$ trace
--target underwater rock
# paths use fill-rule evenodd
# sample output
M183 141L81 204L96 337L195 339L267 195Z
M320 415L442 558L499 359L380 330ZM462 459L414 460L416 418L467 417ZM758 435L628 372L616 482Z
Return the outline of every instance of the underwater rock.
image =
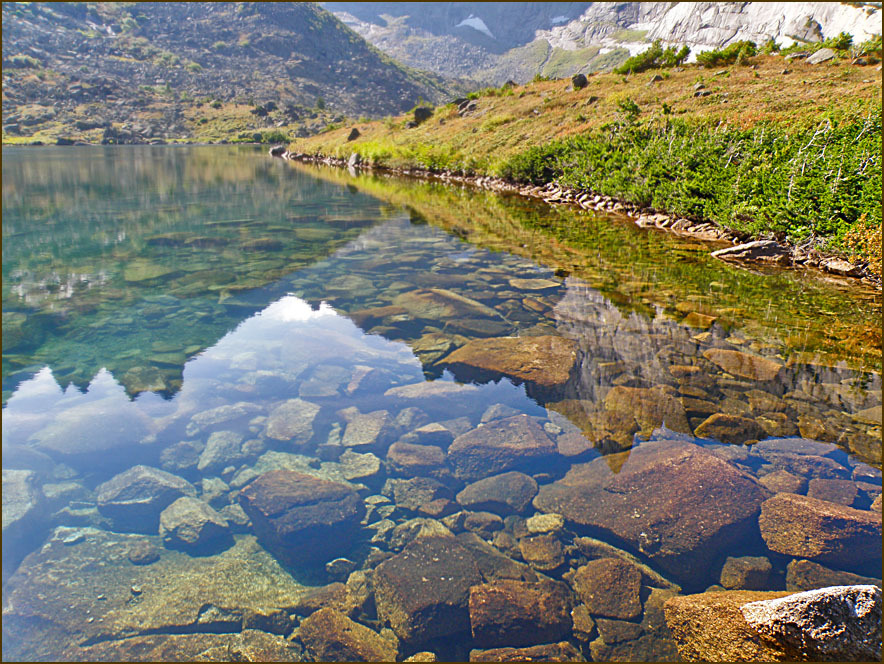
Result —
M483 650L470 650L470 662L582 662L586 661L578 650L566 640L562 642L518 648L506 647Z
M458 436L448 449L448 459L454 469L454 475L463 480L477 480L490 475L514 469L529 467L535 468L544 462L552 460L557 454L556 446L535 419L524 415L520 415L491 422Z
M232 541L227 521L216 511L205 502L185 495L169 505L160 515L159 534L168 547L184 549L193 552L204 552L216 549Z
M525 562L535 569L548 572L561 567L565 562L563 546L558 538L549 534L544 534L524 537L519 540L519 551Z
M159 543L159 537L121 534L92 528L58 528L44 547L25 558L26 570L13 574L4 588L3 659L40 659L52 661L89 658L87 654L73 655L86 644L130 638L146 633L219 632L239 631L246 614L274 609L290 609L308 589L296 582L251 535L237 536L234 546L216 555L195 558L181 551L164 550L159 560L149 565L133 566L128 557L131 545L142 542ZM67 544L73 533L78 536L77 544ZM134 587L140 592L135 596L130 588ZM72 651L62 651L69 644Z
M370 628L355 622L333 608L320 608L301 621L298 634L308 651L319 661L333 662L337 661L360 662L396 662L397 650L390 643Z
M762 501L771 494L751 477L696 445L673 441L657 441L643 444L632 451L618 473L613 473L606 457L572 467L562 479L541 488L533 503L539 510L563 515L567 521L600 529L615 540L623 541L634 551L641 552L663 569L692 584L705 576L715 555L749 536L753 530Z
M493 309L477 301L446 289L438 288L429 288L406 292L396 296L393 300L393 305L404 309L413 317L433 321L461 318L479 318L486 317L494 319L500 319L500 314Z
M872 511L854 509L839 504L794 494L780 493L762 503L759 524L762 537L770 550L787 555L830 563L840 568L853 569L867 565L880 564L882 528L880 515Z
M48 528L48 524L45 520L46 512L45 498L37 483L37 474L30 470L22 470L2 469L2 576L4 581L15 569L24 556L39 545Z
M379 410L364 414L360 413L354 417L348 422L342 438L343 447L366 449L379 449L384 443L389 441L392 431L391 427L392 422L387 410Z
M675 389L665 385L651 388L644 388L621 386L615 386L606 395L604 400L605 410L634 419L644 436L649 436L655 428L662 426L679 433L691 433L684 407L675 395Z
M756 440L765 434L764 429L753 419L722 413L714 413L696 427L694 433L699 438L709 438L731 444L740 444L750 440Z
M629 620L641 615L642 606L639 594L642 575L637 567L619 558L602 558L590 561L576 570L573 579L574 590L592 615ZM613 642L605 638L607 643Z
M365 512L365 506L358 494L346 485L319 479L306 474L285 470L275 470L263 474L245 487L239 494L239 503L252 521L255 533L281 559L293 564L306 563L323 563L348 551L354 535Z
M410 477L419 476L437 476L446 470L446 455L442 448L432 445L415 444L399 441L389 447L387 453L387 460L392 472Z
M529 476L517 471L513 471L486 478L468 485L456 496L456 501L466 509L494 512L503 516L521 513L530 505L538 490L537 482Z
M439 499L452 499L454 495L451 489L437 480L429 477L416 477L408 480L396 479L388 480L383 490L386 495L390 495L398 507L414 512L419 510L423 505Z
M787 566L786 575L786 589L792 591L803 591L833 586L860 585L876 585L881 588L882 583L881 579L863 576L839 570L832 569L808 560L791 560Z
M747 556L743 557L728 557L723 565L720 577L720 585L727 589L734 590L762 590L768 587L772 565L768 558L761 556Z
M423 537L415 540L399 554L381 563L374 572L375 600L379 619L388 621L396 636L409 643L419 643L430 639L469 631L469 588L483 582L471 552L451 537Z
M261 407L255 404L247 402L237 402L202 411L192 416L186 427L187 436L195 436L205 430L212 430L220 425L236 421L247 416L251 417L261 412Z
M747 623L764 638L774 642L795 659L806 659L812 661L881 661L881 588L869 585L854 586L838 586L803 592L776 599L754 601L742 606L740 610Z
M783 365L773 360L760 356L748 354L741 351L713 348L703 352L704 357L728 373L747 379L766 382L775 380L783 369Z
M760 477L758 482L774 493L801 493L806 489L807 483L805 479L792 474L784 470L776 470Z
M197 492L193 485L180 477L153 467L138 465L113 477L96 488L98 510L104 516L111 520L117 529L126 532L156 533L161 512L181 496L195 497Z
M291 399L278 406L269 414L266 424L266 436L277 440L290 441L294 446L306 443L313 437L313 423L321 408L316 404L299 399Z
M475 644L480 647L519 646L551 642L567 636L572 626L570 613L572 602L568 587L561 582L546 580L533 583L513 580L500 580L490 583L476 585L470 588L469 605L471 630Z
M813 498L850 506L855 502L858 494L858 487L857 483L851 480L814 478L808 483L807 496Z
M486 372L494 376L507 376L517 383L527 382L548 389L560 387L568 382L577 359L577 344L573 340L557 336L530 336L526 337L501 337L473 340L453 352L444 359L443 364L459 378L469 379L474 372Z
M426 381L390 388L383 395L388 398L416 401L430 405L436 406L439 399L468 399L474 396L480 389L474 385L464 385L447 381L437 380L435 381Z
M205 447L198 460L197 468L201 473L208 474L220 471L229 466L237 466L245 457L241 449L243 438L241 434L231 431L215 431L209 437Z

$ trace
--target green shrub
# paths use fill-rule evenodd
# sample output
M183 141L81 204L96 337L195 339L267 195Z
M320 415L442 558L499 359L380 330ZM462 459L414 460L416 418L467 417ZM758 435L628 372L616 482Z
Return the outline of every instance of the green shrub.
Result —
M616 74L639 73L651 69L657 69L665 67L673 67L679 65L687 58L691 50L686 44L677 50L673 47L669 47L664 50L659 39L654 41L649 49L629 58L621 65L613 69Z
M193 73L197 73L203 70L202 66L198 63L194 62L189 62L185 67L186 70Z
M732 44L721 50L713 50L707 51L697 54L697 62L707 68L731 64L747 64L749 58L757 54L757 48L755 43L750 41L740 41Z
M217 100L213 100L210 104L211 107L215 109L219 109L223 106L221 101L216 99Z
M810 129L792 130L774 125L760 125L748 130L722 129L716 125L672 120L654 126L623 123L608 125L589 133L532 148L506 160L499 174L511 180L542 184L552 181L597 192L688 217L711 220L724 227L753 234L783 232L796 242L811 236L822 237L839 247L862 218L863 227L881 230L881 112L880 105L865 118L854 118L837 123L827 119Z
M41 64L39 60L31 56L24 54L18 54L10 57L9 60L10 66L14 68L38 68Z
M284 144L289 143L289 136L283 132L278 130L263 133L261 142L265 143Z

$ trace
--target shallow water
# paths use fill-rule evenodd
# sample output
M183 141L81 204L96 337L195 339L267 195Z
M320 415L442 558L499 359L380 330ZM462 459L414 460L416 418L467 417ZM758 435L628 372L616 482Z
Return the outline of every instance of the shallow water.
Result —
M714 584L772 590L798 587L797 561L811 559L836 574L880 575L880 548L860 555L821 554L778 540L780 511L758 522L762 503L778 493L806 495L868 515L881 488L880 294L809 273L756 271L715 262L702 243L636 228L624 222L484 193L292 165L245 148L114 147L3 151L3 279L4 657L66 659L122 658L189 659L214 647L240 648L255 627L288 659L319 648L308 636L283 641L308 611L298 603L317 586L394 568L418 533L455 538L481 560L479 582L563 580L571 605L602 623L589 629L575 617L528 643L489 640L462 595L454 612L421 633L398 621L383 588L348 614L377 631L391 625L401 656L428 649L445 658L467 658L471 648L569 641L589 658L632 661L673 658L674 646L659 616L661 600L677 592L699 592ZM250 497L270 470L287 470L337 483L356 492L356 523L340 523L316 536L320 552L309 560L256 521ZM620 613L595 605L579 580L584 566L633 555L643 573L634 593L637 610ZM204 540L170 532L169 503L190 494L220 513L218 535ZM112 478L140 464L172 473L177 488L151 496L149 482L133 482L115 495ZM503 501L501 486L474 483L507 473L502 485L522 487L522 499ZM136 565L131 550L154 547L157 561ZM563 514L563 523L533 520L534 512Z

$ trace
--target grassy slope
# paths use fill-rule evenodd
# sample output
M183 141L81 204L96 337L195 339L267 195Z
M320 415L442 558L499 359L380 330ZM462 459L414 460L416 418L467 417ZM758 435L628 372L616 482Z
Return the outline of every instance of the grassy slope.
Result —
M491 175L503 175L513 157L539 145L588 133L624 118L620 105L630 99L642 110L637 120L644 125L662 124L665 117L707 126L709 134L715 130L747 130L760 125L772 126L790 134L817 126L824 117L847 120L880 115L882 73L872 66L856 66L844 62L809 65L801 61L786 62L779 56L760 56L754 59L758 67L733 66L710 70L694 65L679 71L648 72L628 77L612 74L591 75L587 88L572 92L568 81L547 81L522 86L509 92L489 91L477 100L477 111L461 118L453 106L437 108L433 118L416 128L404 129L408 115L371 123L351 125L292 143L291 150L345 158L354 151L381 166L444 168ZM694 98L694 84L703 82L710 95ZM352 127L357 125L362 135L354 141L345 141ZM651 84L650 79L659 72L665 79Z

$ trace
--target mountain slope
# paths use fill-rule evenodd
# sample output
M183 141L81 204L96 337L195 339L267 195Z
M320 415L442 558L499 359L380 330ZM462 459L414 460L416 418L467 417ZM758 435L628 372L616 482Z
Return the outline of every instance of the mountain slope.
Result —
M119 139L123 124L129 123L128 135L134 139L192 137L194 129L214 121L217 109L193 113L195 103L239 106L243 131L278 126L296 126L320 109L357 115L381 115L408 109L422 98L437 102L449 96L449 90L442 78L404 68L376 49L313 3L3 3L3 134L33 135L42 129L51 138L53 129L72 130L77 138L95 139L95 130Z
M464 76L498 85L510 78L521 84L537 74L554 77L612 69L630 56L646 49L655 38L667 44L688 44L694 52L720 48L739 40L752 40L760 45L771 38L786 46L797 41L818 42L847 31L858 43L882 32L880 3L660 2L531 3L409 2L391 3L326 2L322 4L369 41L406 64L451 76Z

